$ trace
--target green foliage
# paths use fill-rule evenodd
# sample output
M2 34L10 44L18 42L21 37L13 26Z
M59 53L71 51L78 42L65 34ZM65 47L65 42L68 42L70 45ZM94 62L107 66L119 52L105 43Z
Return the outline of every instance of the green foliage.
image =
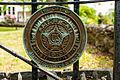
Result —
M115 12L113 11L115 10L111 11L108 15L112 21L113 24L114 22L114 18Z
M94 19L96 12L94 9L84 5L83 4L80 8L80 16L82 16Z
M104 15L103 23L107 25L115 24L114 23L114 12L113 11L111 12L107 15Z
M84 23L87 24L93 24L97 23L98 16L97 18L96 14L96 10L95 10L92 8L85 5L81 5L80 8L80 16Z
M7 5L3 5L3 7L1 8L3 8L0 12L2 13L6 11L7 9Z
M108 15L105 15L103 19L103 24L112 24L112 22Z
M6 11L7 5L4 5L3 8L3 12Z
M80 8L80 16L82 20L85 24L98 24L98 19L100 19L99 15L96 15L96 10L95 10L92 8L85 5L81 5ZM108 25L114 24L114 10L112 10L108 13L110 14L102 15L101 14L102 18L102 23Z

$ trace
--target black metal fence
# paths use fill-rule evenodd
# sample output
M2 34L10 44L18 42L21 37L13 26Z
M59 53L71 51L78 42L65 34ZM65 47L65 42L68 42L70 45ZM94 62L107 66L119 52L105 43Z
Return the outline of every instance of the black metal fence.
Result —
M120 0L97 0L83 1L75 0L71 2L37 2L37 0L33 0L30 2L0 2L0 5L31 5L32 7L32 13L33 13L37 10L37 6L40 5L54 5L69 4L73 4L74 6L74 10L78 15L79 13L79 5L82 4L92 3L103 2L111 1L115 1L115 22L114 27L115 25L114 29L115 28L114 34L116 35L114 36L115 42L115 51L114 60L113 75L113 80L120 80ZM21 59L34 67L32 69L34 75L32 77L33 80L37 80L38 74L37 76L38 72L38 69L36 65L34 64L33 63L33 62L28 61L22 57L18 55L14 54L14 52L12 52L8 49L2 45L0 45L0 49L1 48L5 50L15 56ZM79 61L77 61L73 66L73 80L80 80L78 79L79 77ZM54 75L53 75L50 73L40 69L40 70L44 72L48 75L49 75L54 78L57 79L59 79L59 77L57 77ZM94 79L94 80L98 80L96 79L98 78Z

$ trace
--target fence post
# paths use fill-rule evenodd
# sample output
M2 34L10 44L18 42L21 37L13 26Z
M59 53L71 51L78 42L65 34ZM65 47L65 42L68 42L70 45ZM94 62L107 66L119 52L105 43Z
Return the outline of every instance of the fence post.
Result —
M80 60L76 61L73 65L73 80L79 80L79 61ZM76 12L79 16L79 3L77 4L78 3L74 4L74 12ZM78 0L73 0L76 1L80 1Z
M38 69L32 66L32 80L38 80ZM32 15L36 10L37 12L37 5L32 5ZM32 2L37 2L37 0L32 0ZM32 62L36 65L33 61Z
M39 5L32 5L32 15L36 10L37 12L37 6ZM32 0L32 2L37 2L37 0Z
M114 29L115 36L115 53L114 62L113 75L113 80L120 80L120 0L115 0L115 26L114 24L115 28L114 26L115 30Z
M32 66L32 80L38 80L38 69ZM33 61L31 62L36 65Z

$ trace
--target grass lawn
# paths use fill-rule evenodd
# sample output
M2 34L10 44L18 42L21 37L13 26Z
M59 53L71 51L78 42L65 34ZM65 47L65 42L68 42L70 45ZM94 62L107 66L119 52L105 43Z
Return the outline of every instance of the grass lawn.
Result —
M24 57L29 59L28 55L27 54L24 49L23 38L23 28L19 28L17 31L15 28L11 28L10 26L10 28L6 27L0 27L0 43L5 44L3 45L7 46L18 53ZM80 67L83 69L104 68L112 68L113 64L113 60L111 60L108 56L104 55L98 55L86 53L86 51L85 51L80 59ZM0 71L10 72L19 71L31 70L31 66L30 66L24 62L20 60L19 59L14 57L8 53L1 49L0 50ZM71 68L71 67L72 66L68 67Z
M12 28L0 27L0 43L4 44L4 45L9 47L10 48L24 57L29 59L29 58L26 53L24 49L23 42L23 28L19 28L17 31L14 27ZM22 61L17 58L14 57L8 53L1 49L0 50L0 71L7 71L5 72L10 71L17 71L30 70L31 68L29 65Z

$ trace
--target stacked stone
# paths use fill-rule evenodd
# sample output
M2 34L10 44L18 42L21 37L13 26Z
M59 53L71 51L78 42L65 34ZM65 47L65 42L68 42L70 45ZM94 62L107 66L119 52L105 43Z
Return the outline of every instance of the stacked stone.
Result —
M87 26L88 40L88 44L94 47L100 51L103 52L111 53L114 54L114 26L110 26L102 28L103 27L89 26L91 25Z

